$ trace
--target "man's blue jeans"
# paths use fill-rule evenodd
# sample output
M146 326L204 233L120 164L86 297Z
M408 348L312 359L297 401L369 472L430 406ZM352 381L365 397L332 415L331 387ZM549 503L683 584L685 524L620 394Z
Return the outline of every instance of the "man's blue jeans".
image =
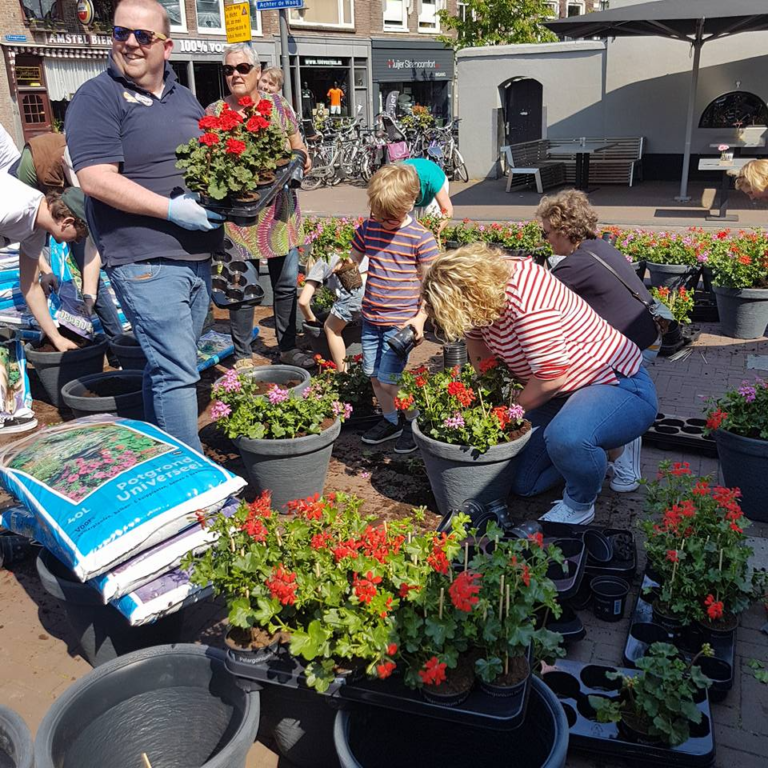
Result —
M532 496L542 493L565 480L564 500L570 508L581 511L588 509L595 501L603 484L607 467L606 451L625 445L644 433L653 424L657 411L657 401L655 387L647 371L643 368L633 377L619 376L619 385L594 385L585 387L564 398L555 398L526 414L533 426L538 427L515 463L515 478L511 492L520 496Z
M165 259L155 259L108 269L109 277L148 361L144 374L144 396L145 418L195 450L202 451L197 428L198 414L196 384L200 379L197 367L197 343L202 331L210 302L211 288L210 261L177 261Z

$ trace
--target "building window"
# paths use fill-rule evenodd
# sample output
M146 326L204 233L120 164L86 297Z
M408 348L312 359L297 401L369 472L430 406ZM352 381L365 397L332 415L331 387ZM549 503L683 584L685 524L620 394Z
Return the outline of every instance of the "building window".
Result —
M569 0L567 7L567 16L569 17L583 15L585 12L585 5L583 0L573 1L575 0Z
M384 0L384 30L407 30L408 26L408 11L407 0Z
M546 14L547 18L551 18L555 19L559 18L560 14L559 3L557 0L551 0L548 2L546 2Z
M725 94L714 100L704 111L699 124L699 128L736 129L752 126L758 126L762 127L768 125L768 108L761 98L751 93L738 91Z
M599 6L600 10L608 10L610 7L610 0L600 0Z
M25 124L32 125L45 123L47 120L44 100L42 96L34 94L24 94L21 99L22 113L22 118Z
M354 25L353 0L312 0L311 7L290 10L290 22L292 26L316 26L352 28Z
M439 20L437 13L442 8L442 0L421 0L421 9L419 13L418 22L419 32L434 33L440 31Z
M22 0L22 9L26 20L46 21L51 22L62 20L61 10L58 0Z
M187 32L185 5L183 0L157 0L165 8L169 18L172 32Z

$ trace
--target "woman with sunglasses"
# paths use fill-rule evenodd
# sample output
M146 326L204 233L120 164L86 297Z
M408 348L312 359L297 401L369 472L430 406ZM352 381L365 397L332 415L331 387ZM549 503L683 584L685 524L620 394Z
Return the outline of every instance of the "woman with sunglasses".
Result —
M643 353L643 365L649 365L654 361L660 348L661 338L660 331L646 307L630 293L629 287L648 303L654 300L626 258L609 243L596 237L598 218L585 193L571 189L562 192L555 196L542 198L536 214L541 221L543 235L559 259L551 273L588 303L602 318L636 344ZM642 440L638 435L618 456L615 451L608 457L612 459L610 488L620 493L632 492L639 488Z
M298 199L295 190L285 189L261 212L255 226L240 227L230 223L225 224L226 236L241 260L266 259L274 297L275 326L281 362L311 369L315 364L313 358L296 348L297 283L298 273L298 247L305 242ZM295 114L286 100L277 93L268 94L259 91L261 66L250 44L239 43L228 47L225 52L223 71L230 92L229 96L210 105L205 113L218 116L226 102L230 109L243 113L238 101L247 95L257 102L261 99L269 99L273 105L272 120L284 133L287 145L293 150L307 151L300 134ZM230 311L231 330L236 356L236 367L251 366L251 345L253 325L253 307L247 306ZM312 167L309 158L305 165L305 173Z

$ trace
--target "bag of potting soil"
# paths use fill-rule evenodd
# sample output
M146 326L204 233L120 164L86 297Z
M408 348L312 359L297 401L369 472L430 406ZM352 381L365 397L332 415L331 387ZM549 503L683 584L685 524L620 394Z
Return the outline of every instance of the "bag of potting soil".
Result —
M197 365L198 371L202 371L215 365L235 352L230 333L223 334L214 330L209 330L202 335L198 341L197 348ZM254 328L252 334L252 339L256 338L259 332L259 328Z
M25 437L0 450L0 483L35 516L35 538L54 554L83 581L98 576L128 559L171 537L190 525L190 518L195 512L221 503L244 488L246 482L154 426L143 422L106 415L96 415L45 429Z
M32 416L32 400L26 368L26 362L23 341L14 333L14 338L6 340L0 340L0 423L8 420Z
M146 624L207 598L213 591L211 586L201 587L190 583L189 573L177 567L131 593L110 603L127 618L131 626L138 626Z

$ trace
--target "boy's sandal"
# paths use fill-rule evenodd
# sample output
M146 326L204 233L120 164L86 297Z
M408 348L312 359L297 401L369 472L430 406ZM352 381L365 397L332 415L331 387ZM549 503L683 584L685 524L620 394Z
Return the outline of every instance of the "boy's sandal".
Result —
M311 369L316 366L316 362L312 356L308 355L296 348L280 354L280 361L285 364L296 366L305 369Z

